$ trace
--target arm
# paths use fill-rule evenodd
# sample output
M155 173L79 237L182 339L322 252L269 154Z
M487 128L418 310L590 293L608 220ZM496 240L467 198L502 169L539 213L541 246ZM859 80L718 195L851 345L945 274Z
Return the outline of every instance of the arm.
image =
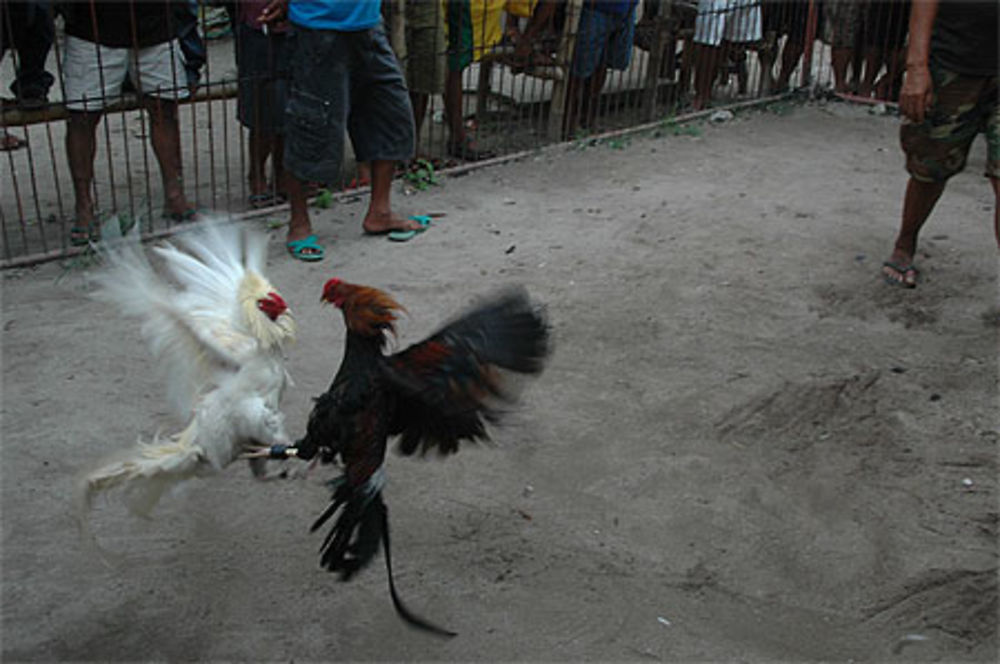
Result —
M929 69L930 42L933 27L937 14L939 0L913 0L909 25L909 42L906 58L906 74L900 97L900 109L903 115L915 122L922 122L933 94L933 86Z

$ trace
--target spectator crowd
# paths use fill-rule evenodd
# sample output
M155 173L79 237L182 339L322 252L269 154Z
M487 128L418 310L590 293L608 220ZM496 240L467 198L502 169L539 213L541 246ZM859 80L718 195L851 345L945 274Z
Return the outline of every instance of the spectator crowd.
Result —
M325 252L311 228L306 200L317 188L340 177L345 137L351 139L362 181L372 186L371 202L363 223L365 233L410 237L426 228L426 218L397 216L390 203L390 183L399 166L412 160L431 97L443 98L447 155L470 162L493 157L463 113L463 73L475 62L485 67L497 62L518 73L556 67L568 51L563 136L599 125L600 99L609 70L628 70L636 48L655 48L649 36L660 18L671 26L670 63L676 63L679 100L695 111L710 107L717 85L735 74L741 93L748 88L748 52L758 56L761 91L787 90L813 36L829 45L836 93L896 100L902 87L911 0L673 0L583 0L575 31L566 31L568 0L219 0L231 21L239 83L236 116L247 132L249 206L264 207L289 201L291 213L287 242L290 255L305 261L321 260ZM76 203L70 242L82 246L99 238L92 195L97 129L107 105L129 90L137 92L148 119L150 141L164 185L163 216L178 223L199 218L199 211L184 197L177 105L196 92L207 53L198 26L202 4L195 0L2 0L0 54L14 51L15 77L4 105L28 109L44 108L55 78L45 67L55 38L54 19L61 16L65 34L59 63L64 104L68 114L66 150ZM2 150L16 150L24 143L4 130ZM563 49L565 33L573 32L572 50Z

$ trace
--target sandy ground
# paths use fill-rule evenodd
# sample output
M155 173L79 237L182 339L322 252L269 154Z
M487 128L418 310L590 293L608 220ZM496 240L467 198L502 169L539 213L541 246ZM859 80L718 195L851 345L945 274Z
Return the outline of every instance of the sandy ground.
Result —
M135 324L87 298L83 271L53 264L3 273L2 652L4 660L278 660L995 661L997 656L997 261L989 225L993 195L981 176L984 149L977 143L969 171L953 180L927 229L920 259L924 280L914 292L888 287L877 275L895 232L904 180L894 120L837 104L742 115L723 125L701 125L699 136L663 135L552 149L526 160L452 179L426 193L395 198L401 212L446 212L430 231L407 245L362 237L363 200L317 212L314 225L330 254L319 266L290 261L274 233L270 275L296 310L302 333L287 362L296 383L283 402L293 431L302 431L312 398L325 389L340 359L344 334L338 314L316 303L323 280L334 275L388 289L410 310L400 343L416 341L474 296L516 281L547 303L558 347L545 374L524 393L524 407L495 436L497 445L470 447L448 460L390 457L387 499L392 513L398 585L412 608L460 633L449 641L415 632L397 619L389 601L381 561L346 585L320 570L309 524L326 503L325 476L261 485L239 463L164 500L152 522L134 520L114 500L96 510L95 525L105 545L126 555L122 568L110 570L80 548L71 517L71 486L78 470L158 428L174 428Z

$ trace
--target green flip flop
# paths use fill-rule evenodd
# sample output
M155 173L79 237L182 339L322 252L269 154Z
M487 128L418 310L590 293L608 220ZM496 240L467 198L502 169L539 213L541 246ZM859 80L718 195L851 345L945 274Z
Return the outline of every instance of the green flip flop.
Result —
M99 229L88 226L78 226L74 225L70 230L70 242L71 246L78 247L86 246L101 239L101 234Z
M322 260L325 255L325 250L323 246L319 244L317 235L310 235L303 239L287 242L286 247L290 254L296 259L307 262L314 262ZM306 253L307 250L312 250L314 253Z
M420 227L416 229L404 230L396 230L388 233L388 238L393 241L400 242L405 242L410 240L422 233L431 225L432 220L430 216L424 215L411 215L408 219L419 223Z

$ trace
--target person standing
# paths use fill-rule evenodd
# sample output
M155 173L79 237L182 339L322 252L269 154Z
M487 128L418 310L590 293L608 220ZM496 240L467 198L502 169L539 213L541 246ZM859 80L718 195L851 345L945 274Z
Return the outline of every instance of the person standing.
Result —
M291 256L302 261L319 261L326 253L313 232L307 206L306 183L337 181L342 166L345 129L350 136L358 162L371 162L371 199L362 225L365 233L381 235L396 231L418 231L424 228L418 221L397 216L391 208L390 193L396 162L409 159L415 150L413 113L401 68L391 48L381 20L380 2L343 0L272 0L262 11L259 21L270 24L286 16L295 27L295 45L290 61L291 83L285 117L285 147L284 162L291 215L286 245Z
M899 133L910 177L904 195L901 223L890 258L883 263L882 274L887 282L909 288L917 286L918 270L914 264L918 234L944 191L948 179L964 169L971 145L979 133L985 133L987 141L986 172L995 194L994 229L997 245L1000 250L1000 108L998 104L998 3L994 0L973 0L962 2L919 0L913 3L910 18L905 78L900 97L900 110L905 117Z
M141 96L141 102L149 117L151 143L161 171L165 201L163 217L176 222L197 220L198 212L187 203L182 184L178 102L189 96L181 49L172 26L170 0L82 0L63 5L66 35L63 71L65 90L65 106L68 111L66 148L75 196L75 222L70 234L71 245L85 245L99 237L91 189L93 184L97 126L107 105L120 97L123 83L127 76Z
M54 30L49 0L0 0L0 61L10 48L15 52L15 78L9 89L16 97L12 100L3 99L4 106L11 105L24 109L40 109L48 103L48 92L54 81L54 76L45 69L46 60L53 42ZM0 151L14 150L25 146L26 142L3 129L0 135Z

